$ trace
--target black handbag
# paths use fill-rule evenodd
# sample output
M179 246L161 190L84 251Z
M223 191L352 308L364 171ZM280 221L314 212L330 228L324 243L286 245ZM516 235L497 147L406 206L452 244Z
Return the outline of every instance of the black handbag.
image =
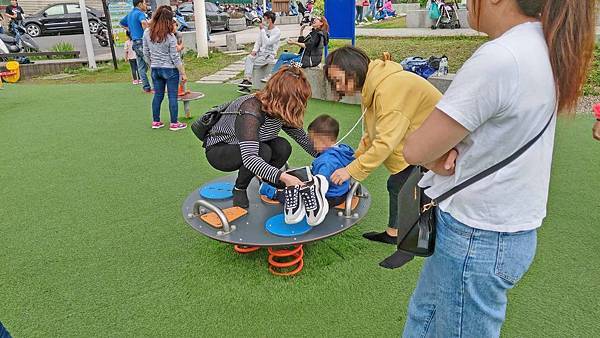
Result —
M199 118L192 124L191 129L198 139L204 143L210 132L212 128L220 119L222 115L227 114L239 114L239 112L226 112L226 110L229 106L231 102L227 102L218 106L215 106L208 111Z
M496 172L512 162L519 157L527 150L544 134L551 122L555 114L552 115L544 127L541 132L514 153L504 160L461 183L435 199L431 199L426 196L423 188L417 186L425 171L422 167L415 167L404 185L400 191L398 205L399 215L398 238L397 250L411 255L425 257L431 256L434 252L436 232L436 211L438 204L467 187Z

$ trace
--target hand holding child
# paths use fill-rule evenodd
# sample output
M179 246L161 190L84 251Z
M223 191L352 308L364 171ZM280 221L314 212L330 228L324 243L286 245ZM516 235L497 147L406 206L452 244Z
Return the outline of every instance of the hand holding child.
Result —
M335 171L330 177L332 182L337 185L341 185L345 182L351 179L351 176L346 168L340 168Z

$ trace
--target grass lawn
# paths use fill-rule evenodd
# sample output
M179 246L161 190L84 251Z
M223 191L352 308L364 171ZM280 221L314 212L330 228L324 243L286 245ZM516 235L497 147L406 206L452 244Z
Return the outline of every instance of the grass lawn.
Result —
M406 28L406 17L395 17L397 18L393 18L381 21L373 24L362 26L362 28L388 29L399 28Z
M125 63L123 60L119 60L118 66L118 70L114 71L112 63L100 63L99 70L91 71L86 68L71 69L66 73L74 74L74 77L58 80L44 80L40 78L24 81L28 83L53 84L62 83L95 83L118 82L131 82L131 75L129 63ZM212 74L234 62L240 60L243 56L235 56L229 55L219 52L211 52L209 59L197 58L195 52L189 52L184 55L184 61L186 68L187 75L190 80L196 80L208 75Z
M372 209L364 221L341 235L306 247L305 270L295 278L280 278L269 275L264 252L239 257L229 246L205 238L185 224L179 208L186 196L205 181L223 175L207 166L199 143L188 129L179 133L150 129L150 96L140 93L139 89L126 83L107 84L12 85L1 91L0 142L3 156L0 165L0 231L0 319L15 337L121 337L140 336L205 337L238 336L398 337L405 319L407 304L423 260L419 259L398 271L381 270L377 263L393 251L392 247L368 243L360 237L361 232L383 229L387 220L386 173L380 169L365 182L373 196ZM504 337L599 337L600 260L595 249L600 241L600 204L598 193L599 144L591 140L592 117L586 116L559 123L547 220L539 233L538 254L530 271L511 294ZM345 132L360 115L358 107L318 101L309 104L307 122L322 112L337 116ZM206 92L207 99L192 103L195 116L214 104L236 97L233 86L202 86L192 83L190 88ZM308 157L296 146L291 161L292 165L308 164ZM359 137L355 132L347 143L356 145Z

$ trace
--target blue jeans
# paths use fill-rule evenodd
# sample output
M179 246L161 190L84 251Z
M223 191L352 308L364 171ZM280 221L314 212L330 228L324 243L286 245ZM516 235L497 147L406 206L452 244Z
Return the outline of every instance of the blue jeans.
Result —
M279 57L276 63L273 67L271 71L271 73L275 73L276 72L284 65L289 64L292 62L300 62L301 60L301 55L293 53L283 52Z
M170 123L174 123L178 122L178 100L177 102L178 87L180 78L178 69L174 68L151 68L151 74L155 92L152 103L153 122L160 122L160 110L163 99L164 99L165 87L166 86L168 92L168 96L170 116Z
M437 232L435 253L425 261L415 290L410 301L403 337L498 337L505 318L507 302L507 293L525 274L534 258L536 247L536 230L513 233L504 233L479 230L456 221L450 214L437 210Z
M148 65L146 63L143 53L143 40L133 40L132 48L136 55L136 58L139 76L143 83L143 89L147 91L151 90L151 86L148 79L147 74Z
M375 18L377 11L376 4L377 6L377 0L371 0L367 15L371 17L371 18Z

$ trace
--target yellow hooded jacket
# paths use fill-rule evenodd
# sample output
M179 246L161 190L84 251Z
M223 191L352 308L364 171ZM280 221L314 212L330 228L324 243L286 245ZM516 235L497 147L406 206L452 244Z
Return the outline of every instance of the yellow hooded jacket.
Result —
M362 93L362 107L365 112L363 136L355 154L356 160L347 166L347 170L354 179L362 181L378 167L383 164L391 174L395 174L405 169L408 165L403 156L403 147L405 137L420 126L434 109L442 95L435 87L426 80L415 74L404 70L400 64L390 61L375 60L370 63Z

